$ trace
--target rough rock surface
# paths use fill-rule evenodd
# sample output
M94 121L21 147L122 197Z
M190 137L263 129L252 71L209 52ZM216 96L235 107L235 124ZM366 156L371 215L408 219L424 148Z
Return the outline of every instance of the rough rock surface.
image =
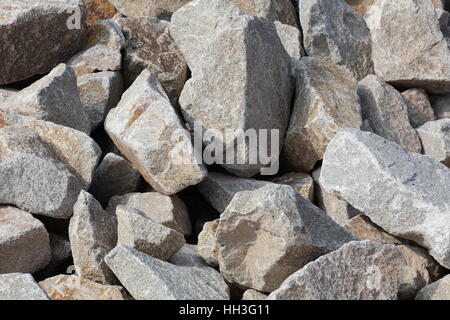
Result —
M346 222L343 227L354 235L357 239L362 240L368 240L376 243L391 244L398 245L403 243L403 241L389 234L371 222L366 216L362 215L357 215Z
M314 182L311 176L307 174L301 173L289 173L282 176L275 178L269 180L274 183L288 185L292 187L302 196L306 199L313 201L314 199Z
M436 120L434 113L427 95L424 89L412 88L401 93L407 105L408 115L411 125L415 128L419 127L429 121Z
M276 20L274 23L279 37L286 51L291 57L295 61L306 55L303 48L303 40L302 35L299 29L295 27L282 23Z
M361 15L364 16L376 0L345 0L349 6L350 6Z
M450 168L450 119L442 119L440 120L427 122L427 123L417 129L418 134L421 140L424 152L424 154L430 156L436 160L441 162L445 165Z
M121 28L117 23L112 20L103 20L95 23L89 26L87 37L84 47L86 49L94 46L100 44L105 45L111 48L121 50L125 48L127 44L124 36L122 32Z
M143 16L156 17L165 20L169 20L173 13L192 0L135 0L131 1L127 0L109 0L117 9L121 13L127 16Z
M240 8L245 14L250 15L262 17L274 22L279 21L284 24L293 26L298 28L298 25L295 8L290 0L231 0L234 4Z
M354 76L358 80L363 78L367 75L373 73L372 48L370 33L368 28L363 18L343 1L313 0L303 0L299 2L300 22L303 32L304 44L306 55L324 59L344 67L348 69Z
M435 95L430 97L430 101L434 110L437 119L450 118L450 94L446 94L448 95Z
M37 134L27 129L21 129L13 127L5 127L0 129L0 176L2 180L0 184L0 204L11 204L33 214L43 215L61 219L68 219L72 214L73 206L82 187L81 183L41 140Z
M282 164L293 171L308 172L313 169L317 161L321 160L329 141L341 130L348 127L355 128L360 128L362 120L358 96L356 93L357 83L353 76L346 70L334 64L321 59L308 57L302 59L296 64L293 72L297 81L297 86L294 106L282 153Z
M25 273L32 273L42 269L50 262L50 254L49 236L43 224L29 213L13 207L7 206L0 206L0 274L16 272Z
M326 253L336 250L345 243L354 240L353 236L331 220L324 212L302 197L290 186L271 184L253 191L244 191L237 193L222 215L216 232L217 242L219 246L219 262L220 270L225 279L240 286L254 289L264 292L270 292L278 288L287 277L311 261Z
M242 300L254 300L258 301L262 300L266 300L268 296L265 294L256 290L250 289L248 290L246 290L243 295Z
M79 196L77 201L74 206L74 214L70 221L69 230L69 235L74 263L77 274L82 278L94 281L103 284L108 284L113 283L115 279L111 271L105 263L104 258L109 251L113 249L117 241L117 226L114 217L105 212L97 201L89 193L82 191Z
M450 231L447 226L450 222L450 195L447 191L450 184L450 170L444 165L429 157L405 151L398 145L373 134L353 129L346 129L340 133L333 139L328 148L323 162L320 181L323 188L344 200L366 215L376 224L391 234L406 239L411 240L430 250L430 254L444 267L450 267Z
M0 85L15 82L29 78L34 75L48 72L59 63L65 61L81 49L85 38L86 30L85 20L86 16L86 7L82 0L69 0L65 1L31 0L20 1L12 0L3 0L0 5L0 32L2 39L0 49ZM73 13L79 11L80 25L74 24Z
M346 243L341 249L323 256L311 263L292 275L276 290L269 295L269 300L396 300L400 284L401 274L405 261L399 249L392 245L382 244L376 244L368 241Z
M418 300L450 300L450 275L447 276L435 282L421 290L418 294L415 299Z
M86 4L88 12L86 20L87 24L93 24L98 21L108 19L113 17L117 12L116 8L111 4L109 0L84 0Z
M374 133L400 145L406 150L413 152L421 153L421 144L416 132L409 122L407 105L402 96L397 90L374 75L370 75L359 82L358 94L361 100L361 106L363 119L368 121L373 133Z
M156 77L145 69L129 89L123 94L118 106L110 111L105 122L105 128L111 138L119 149L132 163L150 185L159 192L170 195L174 194L191 185L196 185L206 177L207 171L195 158L190 135L185 131L177 114L171 105L168 98Z
M85 50L80 52L69 60L68 64L75 72L77 76L81 76L87 74L95 72L104 71L120 71L122 64L122 56L119 50L103 44L98 44Z
M218 219L205 223L202 230L198 236L198 245L197 243L198 252L203 259L211 266L219 266L219 262L218 257L220 248L217 242L216 232L219 225L219 219Z
M0 300L50 300L45 291L36 283L31 274L15 273L11 273L7 274L0 274Z
M214 270L208 267L198 266L179 266L166 262L154 258L141 252L125 246L117 246L106 256L106 261L108 265L114 272L124 286L136 300L225 300L229 299L229 295L228 288L221 276Z

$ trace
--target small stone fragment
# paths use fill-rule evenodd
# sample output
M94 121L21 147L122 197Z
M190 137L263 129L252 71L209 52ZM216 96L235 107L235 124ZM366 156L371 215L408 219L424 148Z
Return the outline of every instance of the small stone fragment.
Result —
M79 53L73 57L68 61L68 65L74 70L77 76L81 76L83 75L101 71L120 71L122 64L122 56L119 50L103 44L98 44Z
M440 119L442 120L431 121L426 123L422 126L417 129L418 134L421 140L424 152L424 154L429 156L436 160L441 162L445 165L450 168L450 119Z
M447 276L437 281L422 289L418 294L415 299L418 300L450 300L450 275Z
M267 295L263 293L256 290L250 289L248 290L246 290L243 295L242 300L251 300L258 301L265 300L269 297Z
M269 180L274 183L288 185L292 187L302 196L306 199L310 200L312 202L314 199L314 182L311 176L307 174L301 173L289 173L282 176L275 178Z
M50 300L44 290L36 283L31 274L17 273L11 273L7 274L0 274L0 300Z
M406 103L408 112L408 116L411 124L413 128L419 127L427 122L436 120L434 113L425 90L415 88L402 92L402 95Z

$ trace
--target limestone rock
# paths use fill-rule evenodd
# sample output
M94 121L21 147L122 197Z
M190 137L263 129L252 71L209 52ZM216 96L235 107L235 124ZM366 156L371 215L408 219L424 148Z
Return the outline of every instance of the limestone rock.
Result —
M59 161L54 154L35 133L27 129L22 129L11 127L0 128L0 176L3 180L0 184L0 204L9 204L14 205L30 213L48 216L53 218L66 219L72 215L73 206L82 187L81 183L69 170L66 166Z
M88 13L86 22L89 24L93 24L98 21L108 19L113 17L117 12L116 8L107 0L84 0L86 4Z
M408 116L408 108L401 94L393 87L373 75L369 75L359 83L358 94L361 100L361 106L363 119L368 121L373 133L385 138L400 145L407 151L421 153L421 144L416 132L410 124Z
M421 290L418 294L415 299L418 300L450 300L450 275L447 276L435 282Z
M450 118L450 94L446 94L448 95L434 95L430 97L430 101L434 110L437 119Z
M90 120L92 129L95 129L101 125L105 119L109 111L117 105L120 100L123 90L123 82L120 73L116 72L100 72L98 73L88 74L78 77L77 84L80 96L80 100L83 108Z
M135 0L131 1L127 0L109 0L117 9L121 13L129 17L134 16L143 16L156 17L160 19L166 20L170 20L172 14L180 8L192 0Z
M450 220L450 195L447 191L450 181L450 170L445 166L429 157L405 151L398 145L373 134L353 129L346 129L337 135L329 145L323 162L320 180L322 187L332 194L338 196L369 217L374 223L393 235L413 241L430 250L430 254L443 266L448 268L450 264L450 231L448 227Z
M399 249L392 245L382 244L376 244L369 241L360 241L346 244L336 251L323 256L307 265L292 275L276 290L269 295L269 300L396 300L400 284L401 274L405 261Z
M310 200L312 202L314 199L314 182L311 176L307 174L301 173L289 173L282 176L275 178L269 180L274 183L288 185L292 187L302 196L306 199Z
M144 178L156 191L169 195L174 194L191 185L196 185L206 177L207 172L203 165L196 159L189 134L185 131L181 122L159 82L148 70L144 70L129 89L124 93L117 107L110 111L105 122L105 128L111 138L122 153L129 159Z
M295 8L290 0L231 0L234 4L240 8L245 14L249 15L262 17L274 22L279 21L284 24L293 26L298 28L298 25Z
M105 263L104 258L109 251L113 249L117 241L117 226L114 218L103 210L100 204L89 193L82 191L79 196L78 200L74 206L74 214L70 221L69 230L69 235L74 263L77 274L82 278L94 281L103 284L108 284L113 283L115 279L111 271Z
M59 63L67 60L82 48L86 32L86 7L81 0L54 1L42 0L27 0L23 1L9 0L3 0L0 5L0 32L2 39L0 49L0 85L24 80L38 74L43 74L50 71Z
M49 300L49 298L46 294L44 290L36 283L31 274L15 273L11 273L7 274L0 274L0 300Z
M324 59L348 69L354 76L358 80L363 78L367 75L373 73L372 48L370 33L368 28L363 18L343 1L313 0L303 0L299 2L300 22L303 32L304 45L307 55L310 56Z
M192 232L192 227L187 208L181 199L177 195L167 196L154 192L149 192L147 193L132 193L121 196L115 196L110 199L108 206L106 210L110 215L114 215L118 206L122 205L130 209L138 210L153 220L165 226L173 229L185 235L190 235Z
M68 61L68 65L73 68L77 76L81 76L87 74L102 71L120 71L122 63L122 56L119 50L103 44L98 44L83 51L82 51L73 57Z
M122 157L113 153L108 153L104 158L94 173L93 181L90 190L93 196L102 204L106 205L111 197L118 195L124 195L136 191L141 180L139 172L132 166L132 164Z
M282 23L276 20L274 23L279 37L285 49L294 61L300 59L306 55L303 48L303 40L302 35L299 29L295 27Z
M357 215L346 222L343 227L354 235L357 239L362 240L368 240L375 243L390 244L399 245L405 242L389 234L371 222L368 218L363 215Z
M86 279L80 278L74 275L58 275L44 280L38 283L52 300L128 300L129 298L123 287L110 285L103 285Z
M266 300L268 296L265 294L255 290L251 289L247 290L246 290L243 295L242 300L255 300L257 301Z
M221 217L216 233L219 250L219 262L220 270L225 279L237 285L258 290L264 292L270 292L277 289L286 278L309 262L326 253L336 250L345 243L354 240L353 236L335 223L323 212L301 196L290 186L272 184L253 191L244 191L237 193Z
M427 123L417 129L417 131L422 143L424 151L424 154L430 156L436 160L441 162L448 167L450 167L450 119L442 119L440 120L427 122Z
M106 261L124 286L136 300L229 300L229 295L228 288L219 273L211 268L207 267L193 266L178 266L152 257L134 249L123 246L117 246L106 256Z
M8 206L0 206L0 274L17 272L24 273L32 273L42 269L50 262L50 253L49 236L43 224L27 212Z
M435 116L426 92L422 89L414 88L402 92L402 96L406 103L408 112L408 115L411 125L415 128L419 127L429 121L436 120Z
M396 86L414 88L419 87L433 93L446 93L450 91L450 51L440 29L434 7L430 0L420 0L416 1L404 0L394 1L388 0L376 1L364 17L370 30L372 39L372 51L375 73L379 78Z
M198 236L198 242L197 246L198 248L198 252L201 256L209 265L214 266L219 266L219 262L218 257L220 248L217 242L216 232L219 225L219 219L218 219L205 223L202 230Z
M126 40L119 25L112 20L103 20L95 23L89 26L88 31L87 37L84 48L86 49L94 46L98 44L106 45L111 48L121 50L126 47Z
M297 88L294 106L282 153L282 163L291 170L301 172L308 172L313 169L317 161L321 160L328 144L333 137L341 130L348 127L355 128L360 128L362 122L359 101L357 94L357 82L348 71L332 63L316 58L307 57L300 60L293 71L297 80Z

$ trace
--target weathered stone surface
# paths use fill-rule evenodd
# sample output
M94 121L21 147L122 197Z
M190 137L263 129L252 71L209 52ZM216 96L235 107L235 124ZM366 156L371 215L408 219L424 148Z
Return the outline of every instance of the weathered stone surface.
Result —
M49 236L43 224L29 213L10 206L0 206L0 274L17 272L26 273L32 273L44 268L50 261L50 253Z
M121 196L116 196L111 198L106 210L110 215L114 215L118 206L122 205L130 209L134 209L140 211L153 220L163 225L173 229L185 235L190 235L192 232L192 227L187 208L181 199L177 195L170 196L166 196L156 192L150 192L146 193L132 193Z
M231 0L234 4L240 8L245 14L249 15L262 17L274 22L279 21L284 24L290 25L298 28L298 25L295 8L290 0Z
M304 47L307 55L323 59L344 67L348 69L354 76L358 80L363 78L367 75L373 73L372 48L370 34L369 30L363 18L343 1L313 0L303 0L299 2L300 22L303 31Z
M219 250L219 262L220 270L225 279L235 284L265 292L276 290L287 277L311 261L326 253L336 250L345 243L356 239L335 223L323 212L301 196L290 186L271 184L253 191L244 191L237 193L221 217L216 233Z
M346 70L332 63L316 58L307 57L298 61L293 72L297 80L297 87L294 107L282 152L282 164L293 171L308 172L313 169L317 161L321 160L329 141L341 130L348 127L355 128L360 128L362 120L357 90L357 83L353 76Z
M373 5L376 0L345 0L350 7L351 7L361 15L364 16L372 5Z
M402 268L406 263L399 249L392 245L373 243L369 241L360 241L346 244L338 250L323 256L311 263L292 275L276 290L269 295L269 300L396 300L400 284Z
M129 159L144 178L156 191L169 195L174 194L191 185L196 185L206 177L207 171L200 161L196 160L189 133L185 131L181 122L159 82L148 70L144 70L129 89L123 95L117 107L110 111L105 122L105 128L111 138L122 153ZM173 136L177 137L176 142Z
M116 8L107 0L84 0L86 4L88 12L86 22L89 24L93 24L98 21L108 19L113 17L117 12Z
M121 69L122 61L122 56L120 50L111 47L103 44L98 44L85 50L80 52L69 60L68 64L75 72L77 76L81 76L87 74L95 72L104 71L118 71Z
M0 103L4 102L7 99L15 95L19 90L10 88L2 87L0 87Z
M15 273L11 273L7 274L0 274L0 300L49 300L49 298L46 294L44 290L36 283L31 274Z
M450 118L450 94L446 94L448 95L434 95L430 97L430 101L434 110L437 119Z
M208 177L198 185L199 190L202 195L215 209L221 213L223 213L235 195L237 193L241 191L249 191L258 189L270 183L271 182L262 181L251 179L239 178L231 175L219 173L209 173Z
M165 261L171 258L185 243L184 236L180 233L163 225L156 222L139 211L134 209L129 209L124 206L117 206L116 213L118 224L118 245L128 246L161 260Z
M170 20L172 14L180 8L192 0L136 0L132 1L126 0L109 0L117 9L121 13L127 16L143 16L156 17L160 19L166 20Z
M106 260L107 264L114 272L124 286L136 300L225 300L229 299L229 292L227 286L218 272L211 268L198 266L178 266L152 257L141 252L125 246L117 246L107 255Z
M124 195L136 191L141 180L139 172L133 167L131 163L122 157L113 153L108 153L104 158L94 173L93 181L90 190L92 194L102 205L106 205L111 197L118 195Z
M274 23L279 37L285 49L294 61L302 58L305 54L303 47L303 40L302 35L299 29L295 27L282 23L276 20Z
M262 300L266 300L268 296L267 295L256 290L250 289L248 290L246 290L243 295L242 300L254 300L258 301Z
M441 279L422 289L418 294L415 299L418 300L450 300L450 275L448 275Z
M443 266L448 268L450 264L450 231L448 227L450 220L450 195L447 191L450 184L450 170L444 165L429 157L405 151L398 145L373 134L353 129L346 129L337 135L329 145L323 161L320 182L324 189L346 201L366 215L376 224L391 234L413 241L430 250L430 254Z
M430 1L426 0L411 1L407 0L392 1L388 0L383 0L375 2L364 17L371 32L372 42L372 55L376 75L383 80L397 86L413 88L419 87L434 93L446 93L450 91L450 51L440 29L434 7Z
M0 5L0 32L2 39L0 49L0 85L15 82L29 78L34 75L48 72L59 63L65 61L82 48L86 32L86 7L82 1L78 0L59 1L29 0L22 1L8 0L3 0ZM79 12L79 15L74 16L74 12ZM77 26L76 19L80 19Z
M80 96L80 100L83 108L90 120L92 129L95 129L101 125L105 119L109 111L117 105L123 92L123 81L120 73L116 72L100 72L98 73L88 74L78 77L77 84Z
M415 128L419 127L429 121L436 120L435 116L426 92L422 89L414 88L402 92L403 99L405 100L407 107L408 115L411 125Z
M36 119L49 121L54 123L73 128L86 133L90 133L90 122L88 117L82 108L76 82L76 76L73 70L65 64L61 64L56 67L47 75L21 91L6 101L5 106L23 115L32 117Z
M111 48L121 50L125 48L126 44L126 40L119 25L112 20L103 20L95 23L89 26L88 31L87 38L84 45L85 49L92 47L98 44L106 45Z
M302 196L306 199L313 201L314 199L314 182L311 176L307 174L301 173L289 173L282 176L275 178L269 180L274 183L288 185L292 187Z
M197 243L198 252L201 256L209 265L214 266L219 266L219 262L218 258L219 252L219 246L217 242L216 232L219 225L219 219L218 219L205 223L202 230L198 236L198 245Z
M399 245L405 242L389 234L371 222L366 216L362 215L357 215L346 222L343 227L355 236L358 240L368 240L377 243L390 244Z
M123 74L126 87L129 87L141 73L145 69L150 70L158 79L173 104L176 104L187 78L188 67L181 53L175 43L169 32L169 22L147 17L132 17L126 18L120 17L115 20L121 27L128 44L124 51L123 68Z
M2 180L0 184L0 203L14 205L30 213L48 216L55 218L66 219L72 215L73 206L82 187L81 183L41 140L38 135L29 130L11 127L0 128L0 176Z
M97 201L89 193L82 191L79 196L77 201L74 206L74 214L70 221L69 230L69 235L74 263L77 274L82 278L94 281L103 284L108 284L113 283L115 279L111 271L105 263L104 258L109 251L113 249L117 241L117 225L114 217L105 212Z
M52 300L127 300L129 299L128 295L121 286L104 285L85 279L79 277L75 275L57 275L59 276L52 277L38 283Z
M422 148L416 132L409 122L408 113L408 108L402 96L397 90L374 75L370 75L359 82L358 93L361 100L361 106L363 119L368 121L373 133L385 138L400 145L407 151L421 153Z
M450 119L442 119L440 120L427 122L427 123L417 129L418 134L421 140L424 152L424 154L430 156L436 160L441 162L448 167L450 167Z

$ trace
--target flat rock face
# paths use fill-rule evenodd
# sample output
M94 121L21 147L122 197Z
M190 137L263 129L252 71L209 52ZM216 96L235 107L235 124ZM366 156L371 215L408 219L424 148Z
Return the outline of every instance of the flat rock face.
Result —
M184 236L180 233L154 221L137 210L127 208L123 206L118 206L116 211L118 226L118 245L122 245L130 247L140 251L158 259L165 261L171 258L185 243Z
M450 94L446 94L448 95L434 95L430 97L430 101L434 110L437 119L450 118Z
M418 300L450 300L450 275L449 275L435 282L421 290L418 294L415 299Z
M49 72L59 63L65 61L81 49L86 33L86 7L82 1L78 0L59 1L51 0L27 0L23 1L5 0L0 4L0 33L2 37L2 44L0 48L0 54L2 58L0 64L0 85L15 82L29 78L34 75ZM74 25L73 12L79 12L80 22L79 26Z
M9 99L5 103L6 106L23 115L32 117L36 119L49 121L54 123L73 128L86 133L89 133L91 129L89 118L82 108L76 82L76 76L73 69L64 64L61 64L56 67L47 75L21 91Z
M269 180L274 183L288 185L292 187L302 196L306 199L313 201L314 199L314 182L311 176L307 174L301 173L289 173L282 176Z
M384 0L375 2L366 15L365 19L370 30L372 39L372 54L374 63L375 73L381 79L394 85L410 87L420 87L430 92L437 93L447 93L450 89L450 51L440 29L434 7L430 1L426 0L411 1L407 0L394 1Z
M368 240L376 243L391 244L398 245L403 243L403 241L389 234L371 222L366 216L362 215L358 215L350 219L342 226L354 235L357 239L362 240Z
M272 184L253 191L244 191L237 193L221 217L216 233L219 250L219 264L220 270L225 279L237 285L265 292L276 290L287 277L309 262L324 254L337 249L345 243L354 240L350 234L335 223L323 212L298 194L292 187L281 185Z
M50 300L44 290L36 283L31 274L17 273L11 273L7 274L0 274L0 300Z
M125 246L118 246L110 252L106 258L108 265L114 272L124 286L136 300L229 300L229 295L228 288L220 274L211 268L198 266L178 266L152 257L141 252Z
M43 224L29 213L10 206L0 206L0 274L16 272L29 273L33 273L44 268L50 261L50 254L49 236Z
M240 8L244 13L248 15L252 15L262 17L274 22L279 21L284 24L290 25L298 28L298 24L295 9L292 2L289 0L231 0L234 4Z
M299 29L290 25L282 23L276 20L274 23L279 37L285 49L290 56L295 61L306 55L303 48L303 40L302 35Z
M68 64L75 72L77 76L81 76L87 74L95 72L104 71L120 71L122 62L122 58L120 50L111 47L103 44L98 44L80 52L69 60Z
M117 240L117 226L114 217L105 212L97 201L89 193L82 191L79 196L77 201L74 206L74 214L70 221L69 230L69 235L74 263L77 274L82 278L94 281L103 284L109 284L115 281L114 275L105 263L103 258L115 247Z
M181 53L175 43L169 32L169 22L160 20L156 18L139 16L135 17L124 18L120 17L115 20L121 27L127 41L127 45L124 52L123 67L123 74L126 87L130 86L141 73L145 69L150 70L158 79L173 104L176 104L187 78L188 67Z
M282 163L293 171L308 172L313 169L317 161L321 160L329 141L341 130L348 127L355 128L360 128L362 120L360 106L357 92L357 83L354 77L345 69L321 59L306 57L297 62L293 72L297 80L295 102L282 153Z
M167 196L154 192L150 192L146 193L132 193L121 196L112 197L106 210L111 215L115 215L116 209L120 204L130 209L134 209L141 212L154 221L173 229L185 235L190 235L192 232L192 227L187 208L181 199L177 196Z
M409 122L408 113L408 107L402 96L397 90L374 75L370 75L359 82L358 93L361 100L361 106L363 119L368 121L372 132L400 145L407 151L421 153L422 148L416 132Z
M376 224L391 234L413 241L430 250L430 254L443 266L448 268L450 264L450 231L447 226L450 222L450 195L447 191L450 184L450 170L444 165L429 157L405 151L398 145L373 134L353 129L346 129L337 135L330 144L325 155L321 173L320 182L323 188L344 200L366 215Z
M424 154L429 156L436 160L441 162L448 167L450 167L450 119L442 119L440 120L427 122L427 123L417 129L420 138L423 146Z
M52 300L129 300L128 295L124 289L120 286L104 285L72 275L57 275L59 276L52 277L38 283Z
M276 290L269 295L269 300L396 300L400 284L401 274L405 261L399 249L392 245L382 244L376 244L369 241L349 242L338 250L323 256L311 263L292 275Z
M217 236L216 232L219 225L220 220L218 219L205 223L202 230L198 236L198 242L197 246L198 248L198 252L201 256L209 265L214 266L219 266L219 261L218 257L220 248L217 242Z
M127 16L143 16L156 17L160 19L166 20L170 20L171 15L184 5L192 0L135 0L131 1L127 0L109 0L117 9L121 13Z
M31 213L61 219L69 219L73 211L73 206L82 187L81 183L41 140L37 134L30 130L11 127L0 128L0 175L2 179L0 186L0 204L11 204Z
M108 19L113 17L117 12L116 8L111 4L109 0L84 0L87 7L88 14L86 20L87 24L93 24L98 21Z
M118 106L110 111L105 122L105 128L111 138L119 149L132 163L150 185L159 192L170 195L178 192L191 185L196 185L206 177L207 172L203 165L196 160L189 133L184 128L177 114L170 103L168 98L156 77L145 69L129 89L123 94ZM175 142L174 135L178 138Z
M406 103L408 111L408 115L411 125L415 128L419 127L427 122L431 121L436 120L436 118L425 90L416 88L412 88L401 93Z
M358 80L363 78L367 75L373 73L372 50L371 38L369 30L363 18L343 1L313 0L303 0L299 2L300 22L303 31L304 45L307 55L324 59L344 67L348 69L354 76Z

